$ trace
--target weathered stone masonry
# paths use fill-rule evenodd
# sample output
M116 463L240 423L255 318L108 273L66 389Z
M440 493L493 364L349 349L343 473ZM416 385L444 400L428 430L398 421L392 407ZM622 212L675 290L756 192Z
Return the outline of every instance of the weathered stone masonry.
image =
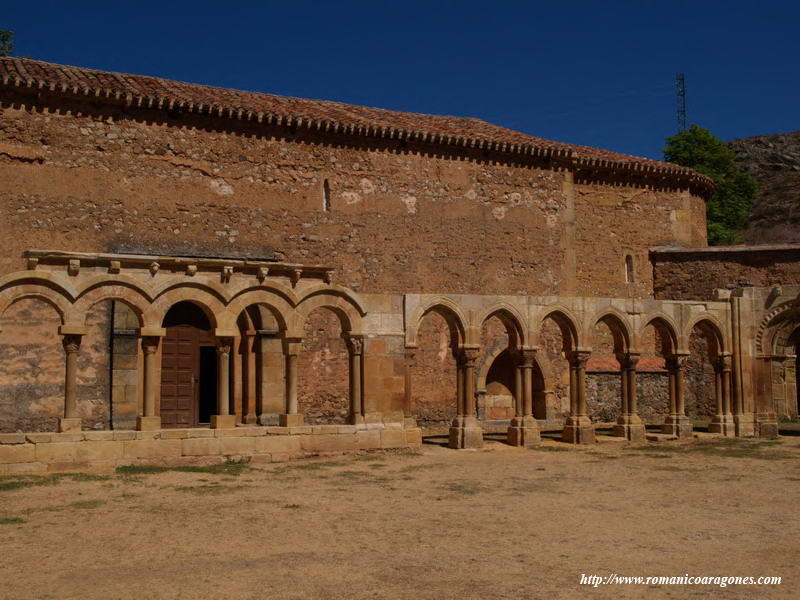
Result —
M0 239L0 430L18 432L0 439L0 463L40 466L107 461L251 454L280 457L303 452L419 443L417 424L448 424L451 446L480 446L483 428L507 430L510 444L537 444L540 427L564 427L564 440L586 444L594 439L593 417L613 417L617 434L636 441L645 435L641 413L674 436L691 434L687 413L705 405L713 417L711 429L726 435L774 434L776 414L792 410L794 312L766 313L758 289L692 294L684 268L649 252L653 246L685 247L705 245L704 200L711 182L687 168L543 140L472 119L408 114L327 102L284 98L7 58L0 60L0 200L4 234ZM780 322L779 360L754 347L758 332L769 337ZM783 306L794 306L783 291Z

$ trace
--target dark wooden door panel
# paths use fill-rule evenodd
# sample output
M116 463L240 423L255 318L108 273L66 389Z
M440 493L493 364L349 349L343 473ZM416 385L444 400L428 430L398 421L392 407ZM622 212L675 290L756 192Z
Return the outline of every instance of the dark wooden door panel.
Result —
M161 409L162 427L194 427L197 423L197 402L195 381L198 376L199 360L198 350L200 339L208 336L206 332L190 325L177 325L167 328L167 333L163 341L162 356Z

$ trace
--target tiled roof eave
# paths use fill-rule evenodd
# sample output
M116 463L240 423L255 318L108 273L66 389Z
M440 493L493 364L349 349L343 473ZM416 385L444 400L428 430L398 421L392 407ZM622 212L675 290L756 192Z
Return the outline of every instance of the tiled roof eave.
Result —
M164 94L147 94L86 84L75 80L73 75L63 70L63 77L59 81L33 76L24 68L23 60L15 59L15 73L3 73L2 82L4 87L25 87L59 94L89 97L123 103L130 107L163 110L178 110L212 117L261 123L277 126L301 128L337 135L346 135L419 142L436 145L478 149L522 156L557 158L577 169L593 171L624 172L646 177L658 177L694 186L708 194L713 193L714 185L711 179L685 167L632 157L622 160L584 156L567 146L494 140L479 136L459 135L393 126L344 123L332 119L280 114L268 111L257 111L233 104L200 101L195 102ZM101 74L116 77L121 86L132 85L119 74L86 70L96 82ZM164 83L177 84L168 80L150 78ZM31 61L35 64L50 64Z

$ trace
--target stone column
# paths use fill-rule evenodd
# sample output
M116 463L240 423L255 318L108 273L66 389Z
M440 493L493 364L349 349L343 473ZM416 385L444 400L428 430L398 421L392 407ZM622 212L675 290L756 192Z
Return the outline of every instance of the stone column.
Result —
M638 414L637 382L636 375L636 369L640 356L634 353L628 353L620 357L622 385L622 400L623 412L620 416L614 429L614 435L636 442L643 442L646 438L645 426Z
M684 371L688 354L673 354L667 358L666 363L669 378L670 412L666 417L662 427L662 433L673 435L679 438L691 438L693 434L693 425L685 413L684 380Z
M464 347L458 352L459 378L460 414L453 423L449 432L449 447L454 448L481 448L483 442L482 429L475 415L475 383L474 372L480 348L474 347Z
M234 428L236 425L236 415L230 415L230 356L233 344L233 339L229 337L217 338L217 414L211 416L211 428Z
M728 353L718 357L714 363L715 377L715 414L709 426L709 433L717 433L726 436L735 436L735 425L730 410L731 357Z
M571 413L566 420L564 429L562 433L562 440L569 443L582 444L591 444L595 442L595 436L594 427L587 413L585 373L586 365L591 353L582 349L566 353L570 364L570 395Z
M520 364L522 361L521 355L517 353L514 371L515 375L515 387L514 394L515 418L521 423L525 415L524 404L524 381L523 372Z
M246 424L256 424L258 420L256 402L257 387L256 378L256 360L257 348L259 344L258 339L258 334L254 331L248 331L242 340L245 347L244 357L245 361L244 370L246 374L245 383L245 391L244 395L247 403L247 411L242 416L242 422Z
M161 429L161 417L157 415L156 404L160 381L160 371L158 367L158 350L160 338L156 336L142 336L141 345L143 353L144 372L143 383L144 388L143 393L143 416L137 417L137 430L150 431Z
M507 442L513 446L533 446L541 442L540 428L537 421L533 415L533 371L537 349L521 349L518 354L518 362L515 374L515 383L517 399L515 403L516 415L512 420L507 431Z
M72 432L81 431L82 424L79 415L77 407L77 381L78 359L82 337L82 335L72 334L63 335L62 342L65 354L65 392L64 417L59 419L58 432Z
M280 426L291 427L298 427L303 425L304 419L303 415L298 411L298 394L297 387L298 383L297 366L297 360L302 342L302 338L284 338L285 370L286 413L279 415L279 422Z
M404 427L416 427L416 422L413 416L412 405L412 371L416 354L417 348L413 347L405 347L405 369L404 373L405 377L404 402L403 408L404 418Z
M364 341L362 337L358 336L346 335L345 340L349 353L349 373L350 395L350 406L349 423L362 428L366 427L364 414L363 391L362 365Z

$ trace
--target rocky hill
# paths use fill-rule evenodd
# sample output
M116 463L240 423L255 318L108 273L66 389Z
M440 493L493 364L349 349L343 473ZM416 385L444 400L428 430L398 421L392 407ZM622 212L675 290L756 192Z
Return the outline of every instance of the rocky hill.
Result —
M737 153L737 157L743 168L757 180L759 185L758 195L749 220L749 227L744 236L746 243L767 243L800 242L800 130L791 133L752 137L736 140L729 144Z

